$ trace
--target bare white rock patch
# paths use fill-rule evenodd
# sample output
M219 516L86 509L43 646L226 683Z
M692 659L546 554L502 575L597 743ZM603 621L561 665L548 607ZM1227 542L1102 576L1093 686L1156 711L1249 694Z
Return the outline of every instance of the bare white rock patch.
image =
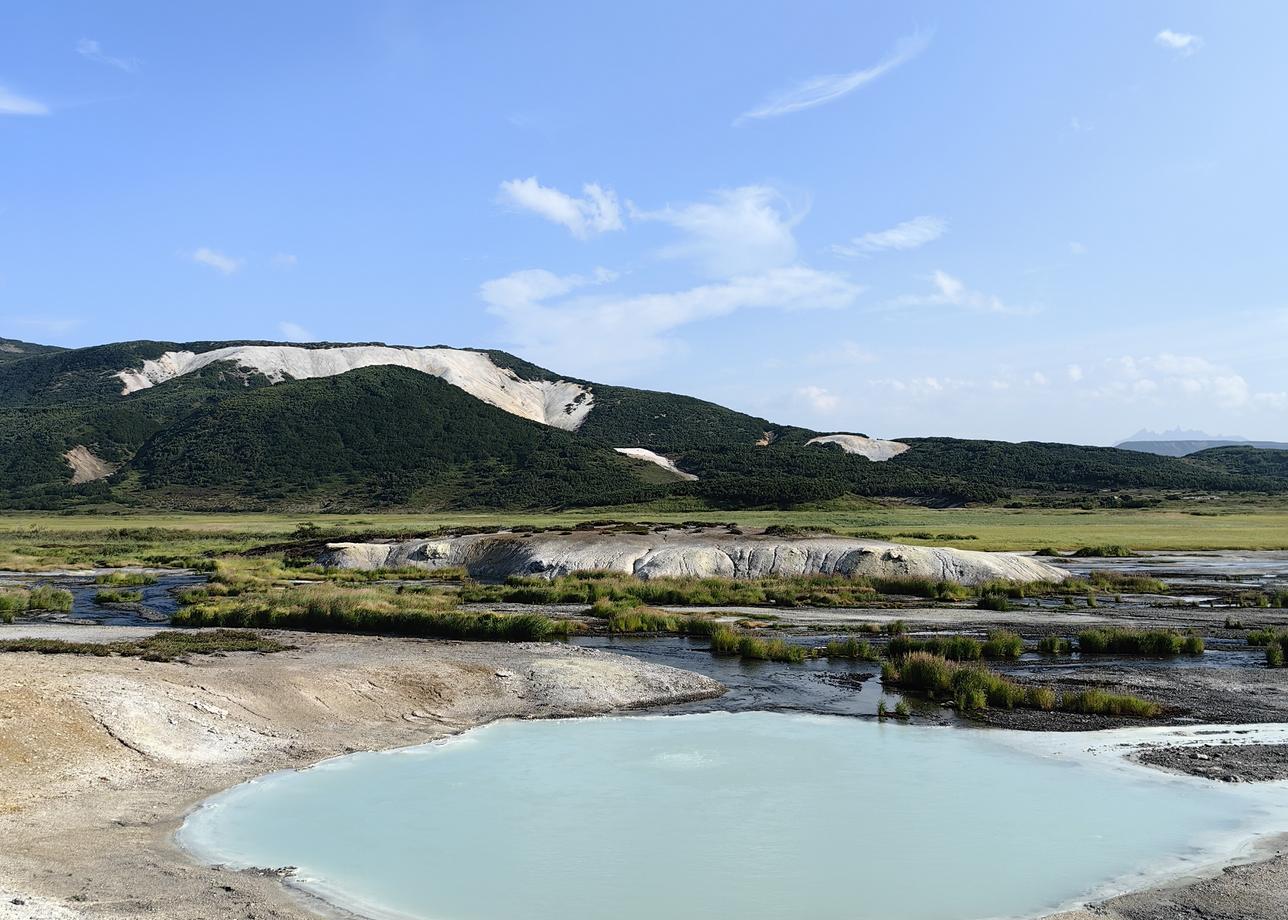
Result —
M909 445L901 442L871 438L862 435L838 433L815 437L806 442L807 445L838 444L846 453L861 455L874 462L886 461L910 449Z
M616 452L635 459L655 464L682 479L688 481L696 481L699 477L693 474L682 471L673 461L648 449L636 447L613 448Z
M279 345L257 346L228 346L204 352L170 351L155 359L145 360L141 368L121 370L114 375L122 381L122 396L145 389L201 369L216 362L232 362L242 369L263 374L271 383L334 376L369 366L403 366L435 376L483 401L517 416L566 430L576 430L593 409L593 395L587 387L568 381L524 380L509 369L496 365L486 353L451 348L401 348L385 346L346 346L315 348Z
M76 445L62 455L72 469L72 484L81 484L106 478L115 472L116 466L95 455L85 445Z

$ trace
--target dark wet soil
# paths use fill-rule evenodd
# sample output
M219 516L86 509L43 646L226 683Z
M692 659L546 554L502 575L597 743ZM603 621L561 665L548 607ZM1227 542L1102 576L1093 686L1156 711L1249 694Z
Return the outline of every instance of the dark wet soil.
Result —
M1140 761L1150 765L1226 782L1250 782L1288 780L1288 744L1249 744L1230 741L1222 744L1152 748L1137 755Z

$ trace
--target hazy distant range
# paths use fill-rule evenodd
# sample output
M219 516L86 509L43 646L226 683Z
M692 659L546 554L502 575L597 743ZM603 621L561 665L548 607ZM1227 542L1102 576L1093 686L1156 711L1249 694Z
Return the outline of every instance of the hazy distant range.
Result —
M1254 441L1238 436L1214 436L1202 431L1180 429L1161 432L1142 430L1115 445L1120 448L1174 457L1181 457L1204 450L1217 447L1236 446L1270 449L1288 450L1288 442Z

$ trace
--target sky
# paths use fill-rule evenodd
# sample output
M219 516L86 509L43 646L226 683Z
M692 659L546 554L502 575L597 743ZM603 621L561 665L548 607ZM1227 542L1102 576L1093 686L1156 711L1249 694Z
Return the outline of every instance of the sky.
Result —
M887 437L934 435L1111 444L1145 427L1288 441L1288 104L1288 3L1274 2L785 2L511 3L284 0L264 2L8 3L0 13L0 336L74 347L123 340L273 339L501 348L572 377L691 394L780 422Z

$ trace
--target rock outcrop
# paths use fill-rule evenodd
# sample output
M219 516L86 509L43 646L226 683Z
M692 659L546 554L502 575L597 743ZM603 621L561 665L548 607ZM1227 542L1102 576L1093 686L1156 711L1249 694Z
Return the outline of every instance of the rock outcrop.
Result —
M807 441L806 445L820 445L837 444L847 453L861 455L874 462L886 461L910 449L908 444L896 441L871 438L863 435L837 433L815 437Z
M993 579L1058 582L1067 577L1063 571L1032 556L907 545L831 536L792 538L724 534L660 533L638 534L570 533L525 534L504 532L395 542L329 543L317 561L327 566L367 570L408 566L435 568L462 566L475 578L499 579L515 575L554 577L579 571L606 570L648 578L685 576L747 578L775 576L826 575L933 578L973 585Z
M618 453L639 460L652 463L672 473L680 479L688 481L696 481L700 477L683 471L670 459L645 448L633 447L620 447L613 449Z

